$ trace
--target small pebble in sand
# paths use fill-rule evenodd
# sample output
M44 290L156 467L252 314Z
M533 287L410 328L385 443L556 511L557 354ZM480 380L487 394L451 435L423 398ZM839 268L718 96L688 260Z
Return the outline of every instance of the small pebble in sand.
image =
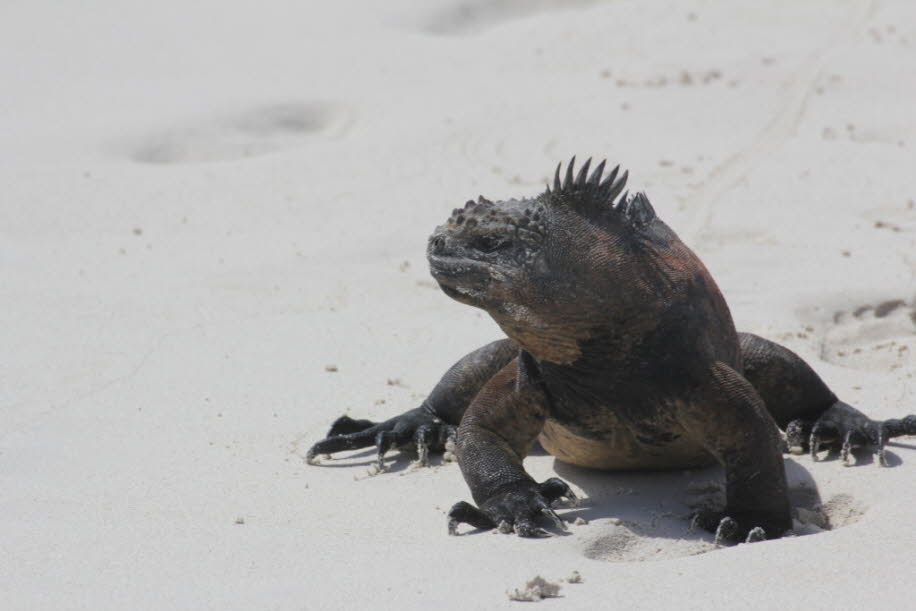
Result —
M457 456L455 453L456 447L454 442L452 439L448 439L445 444L444 452L442 457L443 463L453 462L457 462Z
M329 365L325 365L325 371L328 372L338 372L338 368L336 365L332 364L327 364Z
M587 525L588 521L581 517L577 517L574 521L575 526L576 525Z
M583 579L579 572L574 570L568 578L566 578L566 582L572 584L579 584L583 583Z
M242 517L237 517L235 520L235 524L238 525L244 525L245 523L245 519Z
M528 581L524 589L517 589L511 592L507 592L509 599L514 601L529 602L538 602L545 598L559 597L560 585L557 583L549 582L540 576L536 576L532 580Z

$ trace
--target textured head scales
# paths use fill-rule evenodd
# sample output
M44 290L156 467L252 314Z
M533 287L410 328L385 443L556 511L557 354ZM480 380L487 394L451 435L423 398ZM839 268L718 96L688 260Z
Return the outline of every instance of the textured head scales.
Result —
M521 231L543 237L545 233L545 209L543 203L535 200L519 200L511 199L497 203L480 196L477 200L468 200L463 208L454 209L446 224L447 229L456 232L469 232L474 231L483 232L487 230L508 231L516 234Z

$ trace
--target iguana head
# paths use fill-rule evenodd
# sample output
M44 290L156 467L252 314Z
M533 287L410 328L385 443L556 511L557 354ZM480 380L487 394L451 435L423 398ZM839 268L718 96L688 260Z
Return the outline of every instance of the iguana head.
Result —
M540 358L550 352L554 360L576 360L579 340L590 335L596 324L613 323L613 312L630 303L639 303L635 296L646 289L644 279L640 277L638 250L657 221L651 205L643 193L629 199L625 194L615 203L626 183L627 173L619 174L619 166L604 177L604 160L589 174L590 160L574 173L575 157L567 166L564 180L558 165L553 185L536 198L493 202L482 197L454 211L446 223L438 227L430 238L427 251L431 272L445 293L456 300L487 310L509 336Z

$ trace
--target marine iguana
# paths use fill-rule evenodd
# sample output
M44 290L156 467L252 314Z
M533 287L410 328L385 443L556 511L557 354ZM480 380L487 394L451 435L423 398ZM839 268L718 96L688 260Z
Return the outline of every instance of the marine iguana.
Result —
M563 526L551 506L561 498L575 500L569 485L556 477L539 484L527 474L521 463L536 441L559 459L576 465L611 470L686 468L720 462L726 473L725 511L699 514L700 523L723 539L752 541L779 537L792 527L782 449L816 458L822 448L839 448L845 463L853 447L869 446L885 466L884 445L890 437L916 433L916 416L876 422L837 398L808 364L787 348L753 334L737 332L723 296L702 262L657 215L645 193L621 196L628 174L616 167L605 177L603 160L589 176L590 159L574 174L575 156L562 178L559 164L552 186L535 198L494 202L481 197L459 209L429 237L427 253L431 274L449 298L486 310L508 336L471 352L450 368L421 406L381 423L341 417L308 453L309 463L318 455L376 445L380 468L388 449L415 443L421 462L454 438L459 465L477 506L460 501L449 511L449 533L456 534L459 523L526 536L549 535L537 522L542 515ZM787 434L784 446L778 428Z

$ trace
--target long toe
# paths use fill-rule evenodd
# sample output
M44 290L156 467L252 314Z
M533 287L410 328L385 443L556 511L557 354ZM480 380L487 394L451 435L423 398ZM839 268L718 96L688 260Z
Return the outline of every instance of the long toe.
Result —
M492 520L481 511L469 503L462 501L452 506L448 514L448 530L450 535L458 535L458 525L462 523L467 523L476 528L486 530L494 528L494 524Z
M531 520L521 520L516 523L514 528L517 535L522 537L541 538L552 536L550 532L542 528L537 526Z
M715 533L714 545L721 546L728 541L733 541L738 532L738 523L733 519L731 517L725 516L720 521Z

